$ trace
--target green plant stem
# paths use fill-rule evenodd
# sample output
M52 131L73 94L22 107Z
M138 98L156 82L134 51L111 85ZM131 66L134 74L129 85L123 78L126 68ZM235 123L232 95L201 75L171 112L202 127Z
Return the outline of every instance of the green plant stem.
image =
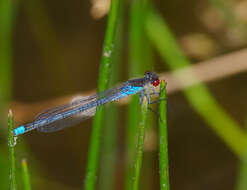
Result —
M145 102L144 100L141 107L141 115L139 127L137 148L136 158L134 170L133 183L132 190L138 190L140 178L142 163L143 153L144 137L146 124L147 112L148 105L146 100L145 98Z
M1 116L5 115L4 113L6 106L6 102L10 100L11 96L12 86L12 71L11 73L12 65L12 38L13 8L13 1L5 0L1 0L0 3L0 114ZM0 117L0 129L5 129L5 136L7 133L7 129L3 126L6 126L6 122L2 121L4 117Z
M247 177L247 145L244 152L244 153L241 159L240 160L239 174L237 180L237 185L236 189L239 190L246 190L247 188L247 179L246 181ZM246 128L247 130L247 120L246 118L245 127L245 133L247 133ZM246 136L246 140L247 142L247 138Z
M12 93L12 38L13 20L15 9L14 11L14 6L15 2L8 0L1 0L0 3L0 129L1 133L0 134L1 138L5 138L8 134L6 118L6 110L8 103L11 99ZM6 189L10 184L11 189L15 189L16 185L15 178L15 168L13 164L13 171L12 168L12 159L14 159L14 148L12 149L9 145L8 149L6 144L3 151L3 146L1 148L0 157L0 161L1 173L0 171L1 178L0 189ZM9 155L5 157L5 152L4 150L9 150ZM10 180L5 172L10 172ZM8 136L8 143L10 146L10 136ZM11 177L14 176L14 179ZM9 161L9 165L7 164ZM7 178L7 180L4 179Z
M159 160L160 180L160 189L163 190L169 190L169 181L168 154L168 148L167 121L166 102L166 90L165 85L166 85L164 81L161 81L160 88L161 89L165 89L160 92L159 115Z
M237 188L235 189L240 190L246 190L247 188L247 179L246 181L247 177L247 149L246 149L242 158L240 161L241 161L240 165L240 169L239 174L237 181Z
M14 127L13 122L13 115L11 110L10 109L8 116L8 138L9 156L9 165L10 169L9 171L10 189L12 190L16 190L16 174L15 157L15 149L14 147L16 143L14 137L13 133L12 132Z
M22 161L22 173L24 186L24 190L31 190L30 177L27 165L27 162L24 158Z
M139 100L138 96L132 96L131 99L130 103L128 107L128 117L127 115L128 120L126 132L126 154L127 158L126 159L125 178L126 178L125 182L125 186L126 190L132 190L133 167L133 165L135 158L135 154L136 140L138 129L138 123L140 120L140 107Z
M130 18L130 22L129 43L129 57L130 57L129 61L130 63L129 68L130 66L129 73L129 77L136 77L136 76L144 73L146 68L148 70L147 66L150 65L144 57L145 57L144 51L146 46L144 22L146 7L145 0L133 0L131 4Z
M119 126L119 107L114 103L110 103L112 104L106 106L104 127L103 128L103 141L100 155L101 154L99 182L98 186L100 190L114 190L115 175L115 171L117 158L117 133ZM122 56L123 34L124 15L123 14L124 9L123 2L120 1L119 9L119 13L117 25L116 37L115 50L112 55L113 57L112 74L109 83L110 87L120 81L119 80L121 75Z
M212 129L230 148L235 154L241 157L246 145L246 136L242 131L238 125L221 107L211 94L207 87L201 83L200 83L192 87L187 88L184 90L184 94L191 105L197 112L208 124ZM160 16L160 15L153 10L148 14L146 22L146 27L149 37L158 50L163 60L171 70L176 71L181 68L183 68L191 65L190 61L184 56L178 47L176 41L165 22ZM182 84L186 83L186 79L180 75L175 72L175 73ZM191 73L189 80L198 80L195 74Z
M136 77L143 74L146 70L151 69L152 62L150 61L151 59L149 44L147 41L146 34L144 28L144 23L146 12L146 0L133 0L131 3L130 17L129 46L129 78ZM140 120L140 111L139 100L138 96L133 96L128 107L128 119L126 134L126 152L126 157L125 180L125 190L132 190L132 181L133 171L132 167L135 159L135 153L134 155L135 149L136 140L138 129L138 124Z
M110 76L110 69L112 61L112 53L114 45L115 33L117 24L117 20L119 0L113 0L115 1L111 1L111 6L108 18L108 21L107 25L105 38L103 50L103 54L100 69L98 85L98 92L101 92L107 89ZM101 134L101 129L103 124L104 108L102 107L97 107L97 112L94 118L89 150L88 157L88 162L84 187L85 190L91 190L95 189L96 175L97 175L99 156L99 149L101 142L100 138Z

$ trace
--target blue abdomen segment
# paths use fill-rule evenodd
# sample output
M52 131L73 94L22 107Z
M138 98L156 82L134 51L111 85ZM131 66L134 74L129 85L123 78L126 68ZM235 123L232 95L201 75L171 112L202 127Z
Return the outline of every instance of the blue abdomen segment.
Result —
M89 116L92 116L95 112L96 110L93 112L92 108L105 104L105 103L115 101L125 97L131 95L135 94L143 90L143 86L138 86L126 85L121 88L121 90L117 92L111 91L110 94L99 97L95 100L95 99L90 100L90 98L88 102L85 101L85 104L80 105L80 104L76 105L70 104L71 108L69 107L68 106L65 110L62 106L60 111L58 108L55 108L55 111L53 112L50 110L49 114L45 113L42 119L39 119L31 123L24 125L20 126L13 130L14 135L16 136L20 135L37 128L41 131L44 132L51 132L59 130L69 126L72 126L67 122L70 120L64 120L67 118L74 115L85 112L85 114L81 114L81 116L79 115L80 116L82 120L84 115L86 119ZM60 125L55 121L61 121ZM76 120L81 119L75 117ZM56 126L54 125L55 123L59 125ZM88 109L89 111L89 115L87 113ZM65 124L61 124L64 121ZM48 128L52 128L50 129L48 131Z
M24 125L20 126L17 128L13 130L13 132L15 136L25 133L26 130L24 126L22 126Z
M22 125L13 130L13 134L16 136L20 135L32 130L37 127L37 125L32 123L28 123L30 124Z
M140 91L144 88L143 87L137 86L126 86L128 87L124 87L121 92L123 96L126 96L138 93Z

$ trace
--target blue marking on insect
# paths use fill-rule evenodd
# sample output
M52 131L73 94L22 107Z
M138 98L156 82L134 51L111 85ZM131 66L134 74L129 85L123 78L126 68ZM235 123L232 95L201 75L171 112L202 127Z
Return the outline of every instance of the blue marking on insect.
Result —
M22 126L17 127L19 128L14 129L13 133L15 134L13 135L17 135L16 136L24 133L25 132L25 128L22 124Z
M128 86L122 89L122 95L125 96L131 95L134 94L143 89L143 87L135 86Z
M127 96L135 94L140 93L141 100L146 95L150 103L149 90L146 86L158 86L160 83L158 76L150 71L147 71L143 78L132 79L127 81L123 84L112 88L98 94L92 96L84 97L66 105L60 106L43 112L36 118L34 122L24 125L17 127L13 132L15 136L25 133L34 129L37 129L42 132L52 132L60 130L74 125L77 123L94 115L96 111L96 107L114 101L118 100ZM158 95L153 88L151 88L154 92L154 94Z

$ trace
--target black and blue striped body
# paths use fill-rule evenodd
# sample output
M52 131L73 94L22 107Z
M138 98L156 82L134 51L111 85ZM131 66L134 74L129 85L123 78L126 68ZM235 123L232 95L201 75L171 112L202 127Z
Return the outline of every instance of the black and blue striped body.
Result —
M110 102L118 100L127 96L135 94L143 90L143 86L134 86L130 85L129 81L127 82L121 87L119 92L110 94L111 95L101 97L87 104L82 105L84 106L74 108L68 111L63 112L53 115L47 116L46 118L42 119L35 120L34 122L26 125L19 126L18 128L14 129L14 135L19 135L27 132L37 128L41 128L59 120L62 120L72 116L86 111L90 109L104 104Z
M150 71L147 71L144 77L142 78L133 79L129 80L122 85L105 91L96 95L82 98L73 102L69 104L50 109L38 115L33 123L31 123L17 127L13 132L15 136L25 133L34 129L37 129L42 132L52 132L57 131L63 129L90 117L94 115L96 111L96 107L104 104L110 102L115 101L128 96L135 94L140 93L141 100L145 94L144 91L146 91L146 95L150 103L149 91L145 87L149 85L154 90L151 86L158 86L160 82L157 75Z

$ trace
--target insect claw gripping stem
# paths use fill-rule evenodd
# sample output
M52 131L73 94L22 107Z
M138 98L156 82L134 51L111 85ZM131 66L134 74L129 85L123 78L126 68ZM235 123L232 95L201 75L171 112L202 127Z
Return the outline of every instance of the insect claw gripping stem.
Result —
M159 112L158 112L150 107L148 107L148 111L149 110L153 113L158 116L159 119L163 122L161 119Z
M163 80L161 80L165 82L165 86L161 89L160 88L159 96L163 90L167 87L167 82Z
M165 86L161 89L160 90L158 94L152 86L150 86L154 93L152 94L156 94L159 98L161 93L166 87L167 86L167 82L165 82ZM157 100L152 101L148 104L155 104L160 102L161 101L169 99L167 97L165 98L160 98Z
M161 89L160 90L158 94L152 86L150 86L154 93L152 94L155 94L159 96L160 97L161 92L166 88L167 84L167 82L165 82L165 86ZM165 101L169 98L165 97L167 98L160 98L157 100L155 100L151 102L148 103L150 104L155 104L161 102L159 101L164 101L165 99ZM151 108L152 107L149 107L147 108L159 117L159 119L161 119L160 114L156 111Z
M167 100L169 98L165 97L167 98L163 98L156 100L155 100L149 103L150 104L155 104L160 102L161 101Z

